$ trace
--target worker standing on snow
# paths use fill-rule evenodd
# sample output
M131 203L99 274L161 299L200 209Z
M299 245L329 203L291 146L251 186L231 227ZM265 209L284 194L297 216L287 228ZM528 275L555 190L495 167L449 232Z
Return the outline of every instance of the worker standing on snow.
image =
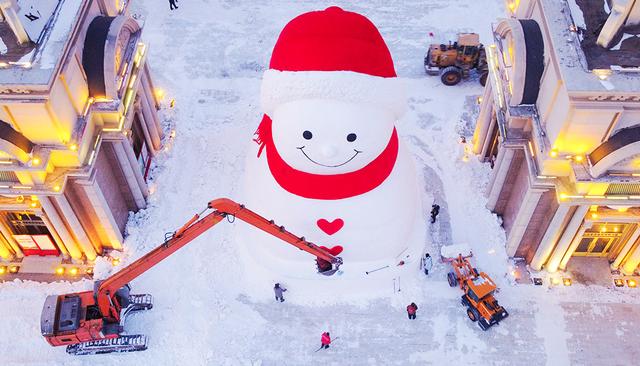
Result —
M416 313L418 308L416 304L412 302L410 305L408 305L406 309L407 309L408 317L410 319L416 319Z
M428 275L433 265L432 260L432 259L429 253L426 253L424 257L422 259L422 265L425 275Z
M436 219L439 213L440 207L438 204L434 204L432 205L431 216L431 223L435 223L436 221Z
M178 9L178 6L176 4L176 0L169 0L170 6L170 10Z
M321 337L321 349L328 349L331 342L331 340L329 332L324 332Z
M281 287L279 283L276 283L274 287L274 289L275 297L276 301L284 302L283 293L287 291L287 289L282 287Z

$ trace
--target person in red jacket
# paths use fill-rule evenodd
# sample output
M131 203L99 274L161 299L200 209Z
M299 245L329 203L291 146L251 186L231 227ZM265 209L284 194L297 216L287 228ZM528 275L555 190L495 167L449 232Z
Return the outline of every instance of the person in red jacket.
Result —
M411 319L416 319L416 313L418 308L416 304L412 302L410 305L408 305L406 309L408 314L408 318Z
M321 337L321 349L328 349L331 342L331 340L329 332L324 332Z

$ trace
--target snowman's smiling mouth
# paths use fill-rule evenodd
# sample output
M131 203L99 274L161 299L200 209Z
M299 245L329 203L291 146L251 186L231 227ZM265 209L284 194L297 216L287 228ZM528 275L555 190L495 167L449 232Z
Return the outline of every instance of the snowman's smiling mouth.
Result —
M355 149L354 150L354 155L344 162L340 164L334 165L328 165L320 163L314 160L308 156L304 150L305 146L300 146L302 147L297 147L307 159L317 165L319 165L325 167L329 167L333 168L342 166L348 163L354 159L358 154L362 153L363 152Z

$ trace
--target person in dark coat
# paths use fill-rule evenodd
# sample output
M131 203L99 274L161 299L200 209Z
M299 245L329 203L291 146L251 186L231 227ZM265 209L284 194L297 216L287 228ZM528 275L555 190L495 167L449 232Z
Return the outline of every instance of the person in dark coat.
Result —
M324 332L321 337L321 349L328 349L331 342L331 340L329 332Z
M418 308L416 304L412 302L410 305L408 305L406 309L407 309L408 318L411 319L416 319L416 313Z
M176 4L176 0L169 0L170 6L170 10L178 9L178 6Z
M283 293L287 291L287 289L282 287L281 286L279 283L276 283L274 287L274 289L275 297L276 301L284 302Z
M429 253L426 253L422 260L422 265L425 275L428 275L433 265L432 259Z
M438 204L434 204L432 205L431 216L431 223L435 223L436 221L436 217L437 217L439 213L440 207Z

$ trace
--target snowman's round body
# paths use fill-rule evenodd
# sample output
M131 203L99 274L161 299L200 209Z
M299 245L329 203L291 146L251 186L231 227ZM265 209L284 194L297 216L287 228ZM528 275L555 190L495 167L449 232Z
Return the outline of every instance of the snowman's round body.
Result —
M352 187L345 193L338 186L335 193L329 186L322 199L307 191L299 192L287 182L278 181L277 165L269 164L268 154L275 152L266 149L258 158L259 144L252 144L247 157L244 187L244 201L248 207L307 240L329 248L340 246L344 249L339 255L343 260L342 273L328 280L382 278L386 274L397 275L397 271L411 266L424 244L416 230L422 231L416 220L422 209L413 159L395 132L393 115L384 109L372 105L309 99L284 104L274 111L272 126L273 143L282 160L297 171L326 176L355 173L353 185L362 184L362 180L379 182L374 188L358 194L358 187ZM313 256L255 229L242 227L241 234L246 251L254 260L251 266L262 266L279 278L324 279L315 272ZM389 148L394 139L398 143L392 165L389 170L364 172L365 176L356 175L385 154L394 154ZM383 267L380 271L370 272Z
M240 226L240 237L248 266L254 274L251 283L256 284L259 279L278 282L286 279L290 285L294 279L305 281L309 286L297 286L295 294L309 288L313 293L335 294L338 286L348 289L340 294L362 292L367 283L380 291L391 293L392 281L399 281L399 273L408 268L418 269L419 255L424 245L424 223L419 219L422 210L417 178L412 159L399 137L395 125L406 109L404 86L397 77L390 52L375 25L364 16L335 7L305 13L291 20L282 31L274 47L268 70L262 75L261 105L264 116L257 133L256 143L250 146L246 163L243 202L251 209L311 242L328 248L343 259L342 271L329 278L316 274L314 257L255 228ZM389 278L388 287L381 285L381 278Z

